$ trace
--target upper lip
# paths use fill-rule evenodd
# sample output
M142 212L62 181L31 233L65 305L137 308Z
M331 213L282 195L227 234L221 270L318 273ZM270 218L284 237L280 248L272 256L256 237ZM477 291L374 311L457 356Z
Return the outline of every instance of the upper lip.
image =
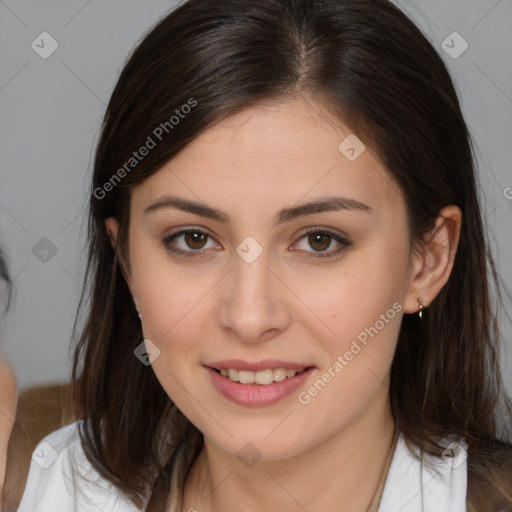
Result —
M228 360L217 361L205 364L205 366L218 370L223 369L233 369L255 371L270 369L275 369L279 368L299 370L303 368L306 368L313 365L306 363L297 363L279 360L264 360L256 362L245 361L240 359L232 359Z

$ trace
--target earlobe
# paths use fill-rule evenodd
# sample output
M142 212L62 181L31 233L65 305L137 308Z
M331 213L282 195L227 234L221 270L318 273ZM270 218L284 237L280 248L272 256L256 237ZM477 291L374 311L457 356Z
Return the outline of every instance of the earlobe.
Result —
M460 208L454 205L449 205L440 211L434 227L425 240L420 251L414 256L415 260L410 280L409 290L404 305L404 312L409 314L419 312L419 297L424 309L428 308L448 280L452 270L459 241L462 222L462 214Z
M112 247L115 249L117 242L119 224L117 220L113 217L110 217L105 219L105 225Z

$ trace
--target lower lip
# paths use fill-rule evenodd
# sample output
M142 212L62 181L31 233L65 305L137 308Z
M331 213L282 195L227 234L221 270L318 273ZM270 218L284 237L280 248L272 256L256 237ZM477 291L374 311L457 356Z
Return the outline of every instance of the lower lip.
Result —
M277 402L297 390L314 371L314 367L310 367L299 374L293 377L286 378L285 380L267 385L249 384L242 384L231 380L209 367L206 367L212 379L214 385L219 393L236 404L254 407L268 405Z

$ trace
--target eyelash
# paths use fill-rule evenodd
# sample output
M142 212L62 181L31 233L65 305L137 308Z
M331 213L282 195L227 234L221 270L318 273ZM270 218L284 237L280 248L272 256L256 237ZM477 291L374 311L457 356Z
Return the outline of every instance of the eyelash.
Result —
M331 252L317 251L309 254L305 257L320 259L335 258L347 248L352 247L352 243L338 234L326 228L311 228L302 234L298 241L299 241L311 234L320 234L327 235L340 244L339 248ZM163 241L166 250L177 255L190 258L199 257L208 250L195 250L185 251L171 246L170 243L177 238L188 233L198 233L213 238L208 232L198 229L185 229L177 232L164 238Z

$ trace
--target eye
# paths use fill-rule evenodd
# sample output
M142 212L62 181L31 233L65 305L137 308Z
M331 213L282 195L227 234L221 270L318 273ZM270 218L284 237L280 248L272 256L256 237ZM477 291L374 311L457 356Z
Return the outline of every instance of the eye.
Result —
M307 257L318 258L332 258L338 255L348 247L352 246L350 241L338 234L324 228L314 228L309 230L301 236L300 241L295 243L291 248L292 252L298 250L308 253ZM184 229L177 232L164 238L163 241L166 250L179 256L190 257L198 257L210 249L220 247L213 240L209 233L200 229ZM209 239L214 245L207 246ZM326 251L334 245L335 250ZM313 251L308 250L308 245Z
M342 236L327 229L319 228L313 228L302 235L300 239L305 241L303 242L299 241L292 246L291 250L295 250L299 249L309 253L306 257L319 258L331 258L337 256L347 248L352 246L351 242ZM327 251L328 248L333 246L337 247L333 250ZM311 247L314 251L308 251L307 246Z
M185 229L177 232L164 238L163 241L164 245L169 252L188 257L193 257L201 255L205 250L213 248L207 246L208 239L212 237L206 232L199 229Z

